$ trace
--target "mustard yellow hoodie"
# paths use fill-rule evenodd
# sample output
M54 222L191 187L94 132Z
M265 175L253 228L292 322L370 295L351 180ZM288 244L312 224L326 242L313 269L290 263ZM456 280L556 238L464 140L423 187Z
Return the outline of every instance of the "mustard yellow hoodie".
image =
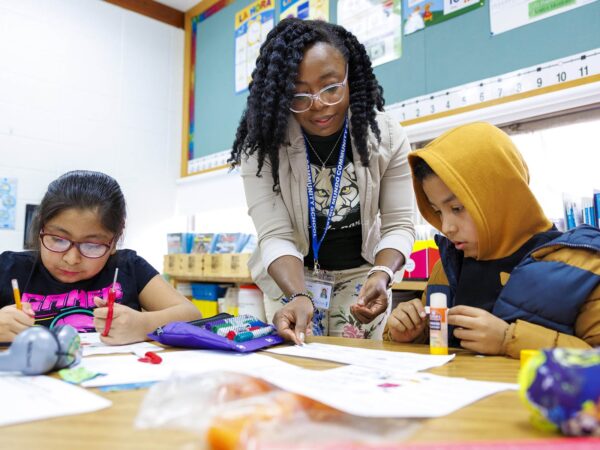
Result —
M413 168L416 158L423 158L432 169L464 205L476 224L479 242L478 260L493 260L503 258L514 253L535 234L546 231L552 227L552 223L547 219L528 185L529 175L527 166L520 153L506 133L491 124L480 122L458 127L440 136L422 149L409 154L409 163ZM413 177L413 184L419 209L424 218L437 229L441 229L440 219L433 211L419 181Z

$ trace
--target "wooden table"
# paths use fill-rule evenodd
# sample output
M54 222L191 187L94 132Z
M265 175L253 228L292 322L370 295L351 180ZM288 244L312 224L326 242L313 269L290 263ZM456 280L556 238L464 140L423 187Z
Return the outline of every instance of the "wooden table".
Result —
M54 450L81 449L85 450L104 449L170 449L193 450L202 448L197 435L189 432L162 429L140 430L134 428L133 423L146 390L136 390L105 393L98 393L114 402L112 407L97 412L53 419L0 428L0 449L49 449ZM479 401L442 418L422 420L420 428L406 441L413 442L474 441L508 439L512 440L549 438L553 436L539 431L531 426L528 419L529 414L518 398L516 390L500 393ZM444 366L429 371L438 375L464 377L479 380L515 382L519 367L519 361L501 357L479 357L458 349L454 360ZM374 349L428 353L428 346L395 344L385 342L338 338L310 338L308 342L320 342ZM324 369L339 366L334 363L264 353L277 358L310 369ZM1 408L11 408L5 404L0 400Z

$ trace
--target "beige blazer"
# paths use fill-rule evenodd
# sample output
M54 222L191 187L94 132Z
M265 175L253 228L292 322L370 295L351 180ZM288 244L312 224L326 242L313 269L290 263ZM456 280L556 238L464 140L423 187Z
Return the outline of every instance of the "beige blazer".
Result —
M279 154L279 169L280 193L273 192L273 179L269 161L265 160L260 177L256 177L257 167L257 157L242 158L241 169L248 210L257 231L259 245L248 263L253 280L270 298L279 298L283 293L268 274L267 269L272 262L281 256L290 255L301 259L308 254L310 242L308 230L307 164L303 136L298 122L291 115L287 135L287 144L281 146ZM376 136L370 132L368 138L369 166L363 167L353 139L352 148L360 200L360 210L362 229L362 257L372 264L375 256L381 249L392 248L401 252L407 261L411 253L415 235L413 222L414 202L410 170L407 160L410 146L405 133L398 123L385 113L378 113L376 119L381 132L381 142L378 146Z

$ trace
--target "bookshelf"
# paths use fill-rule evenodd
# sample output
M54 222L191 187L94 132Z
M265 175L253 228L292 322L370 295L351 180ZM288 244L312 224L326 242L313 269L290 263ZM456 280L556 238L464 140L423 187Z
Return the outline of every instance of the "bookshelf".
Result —
M169 279L171 283L175 285L180 282L217 283L247 284L253 284L253 280L249 277L240 277L218 276L179 276L169 275Z
M166 274L169 278L169 280L175 288L179 282L216 283L249 284L254 283L251 277L247 276L226 276L228 275L216 276L190 275L172 275ZM403 291L421 291L425 290L427 284L427 280L405 280L403 281L394 283L392 286L392 290Z
M250 254L171 254L165 255L163 273L169 276L172 285L176 287L179 282L253 284L247 265ZM425 290L428 280L403 280L392 285L392 290L421 291Z
M169 275L169 278L173 284L181 282L195 282L218 283L249 284L253 284L253 280L249 277L232 277L224 275L222 276L177 276ZM392 284L392 290L409 290L411 291L416 290L421 291L425 290L427 284L427 280L406 280Z

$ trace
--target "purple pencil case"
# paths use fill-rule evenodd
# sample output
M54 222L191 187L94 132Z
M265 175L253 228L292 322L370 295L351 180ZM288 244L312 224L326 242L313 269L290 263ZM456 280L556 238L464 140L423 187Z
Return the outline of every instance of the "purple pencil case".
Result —
M251 316L245 316L235 317L229 314L220 314L213 317L190 322L172 322L158 328L147 336L152 339L169 346L199 349L230 350L243 353L251 352L282 343L283 339L277 334L273 326L266 324ZM227 332L229 337L218 334L221 327L221 333ZM251 333L264 335L250 338Z

